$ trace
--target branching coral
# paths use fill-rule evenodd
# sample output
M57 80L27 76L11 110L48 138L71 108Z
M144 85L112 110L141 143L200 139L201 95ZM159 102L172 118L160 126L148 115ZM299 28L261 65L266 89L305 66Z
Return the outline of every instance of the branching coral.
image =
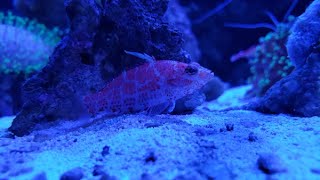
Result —
M37 23L35 20L31 20L13 15L10 11L5 15L4 13L0 13L0 72L7 73L18 73L22 72L28 74L32 72L40 70L43 66L47 64L49 56L60 39L61 32L56 27L52 30L47 29L45 25Z

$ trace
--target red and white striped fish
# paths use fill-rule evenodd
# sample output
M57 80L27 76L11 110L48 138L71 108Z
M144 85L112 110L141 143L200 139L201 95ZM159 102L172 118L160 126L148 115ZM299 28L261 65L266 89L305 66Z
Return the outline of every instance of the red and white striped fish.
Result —
M175 105L175 101L201 88L214 77L213 73L209 70L201 66L197 63L188 64L170 60L160 60L156 61L148 62L130 70L124 72L109 83L100 91L96 93L88 95L84 99L85 104L91 114L95 115L102 111L109 115L127 114L145 111L151 114L169 113L173 111Z

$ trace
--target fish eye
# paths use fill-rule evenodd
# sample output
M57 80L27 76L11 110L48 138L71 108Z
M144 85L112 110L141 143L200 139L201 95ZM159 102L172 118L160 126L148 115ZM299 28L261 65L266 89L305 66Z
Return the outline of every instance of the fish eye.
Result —
M188 65L185 69L185 73L189 74L190 75L194 75L198 73L198 68L196 66L192 65Z

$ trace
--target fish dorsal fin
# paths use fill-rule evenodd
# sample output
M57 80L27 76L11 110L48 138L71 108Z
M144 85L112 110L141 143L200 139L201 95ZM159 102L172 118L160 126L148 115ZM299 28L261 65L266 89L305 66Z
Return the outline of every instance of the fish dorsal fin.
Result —
M149 63L155 62L156 60L154 57L149 55L145 53L135 52L124 50L125 53L136 57L147 61Z

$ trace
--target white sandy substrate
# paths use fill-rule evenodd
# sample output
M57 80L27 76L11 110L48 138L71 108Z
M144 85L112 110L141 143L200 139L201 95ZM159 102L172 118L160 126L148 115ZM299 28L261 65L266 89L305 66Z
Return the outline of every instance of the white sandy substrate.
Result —
M320 117L304 118L292 117L285 115L264 115L256 112L240 111L219 112L213 109L227 104L238 105L230 101L233 99L239 102L239 97L230 95L230 91L240 95L245 88L241 87L227 92L219 99L200 107L195 113L188 115L158 115L154 116L140 115L128 115L100 120L90 126L73 130L57 132L54 128L40 132L36 132L28 136L12 139L6 132L12 118L8 117L0 120L0 171L0 179L19 179L46 178L52 180L59 179L62 174L79 166L84 174L84 179L100 179L102 176L93 176L94 166L99 166L105 177L112 176L118 179L142 179L146 178L157 179L205 179L209 178L222 179L320 179ZM256 164L260 153L270 153L279 157L279 162L287 171L268 175L261 171ZM248 141L249 133L256 137L256 141ZM230 131L226 131L226 124L233 125L234 129ZM109 152L102 153L104 147L109 147Z

